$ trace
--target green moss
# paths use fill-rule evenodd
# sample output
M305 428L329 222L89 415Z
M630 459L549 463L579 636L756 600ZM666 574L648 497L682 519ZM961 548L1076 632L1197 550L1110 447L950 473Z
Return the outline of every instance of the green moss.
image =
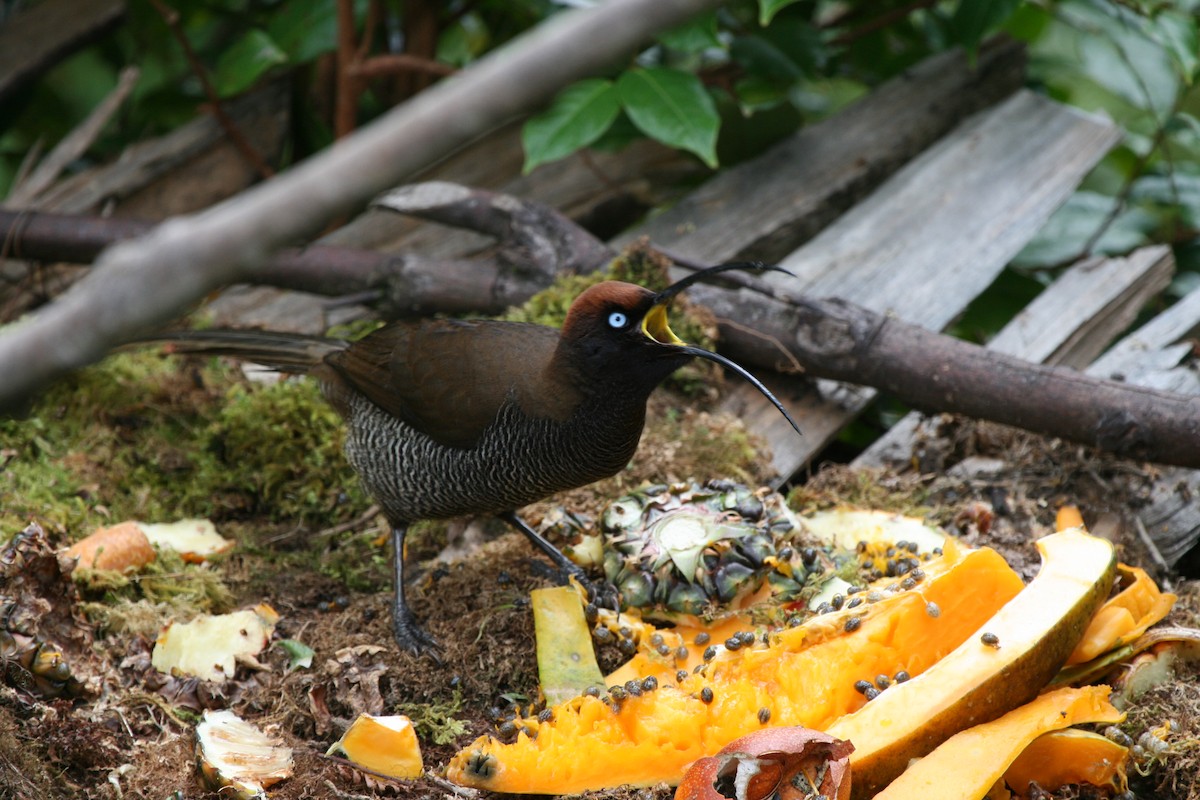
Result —
M252 514L322 526L351 518L366 508L367 500L341 451L341 423L310 380L286 380L270 386L248 385L237 370L215 361L201 365L138 351L118 355L59 384L42 397L25 419L0 421L0 531L20 530L33 517L55 531L79 538L96 526L124 519L163 521L194 516L222 521Z
M948 507L931 507L929 487L918 478L906 479L890 476L887 481L880 481L881 474L875 471L854 469L844 465L828 465L809 481L792 489L787 497L789 506L795 511L803 515L835 507L844 506L866 509L877 509L940 522L947 511L953 511Z
M450 699L426 704L411 703L401 704L397 711L412 719L414 728L422 740L429 740L438 745L447 745L453 743L469 730L466 720L457 718L457 714L461 713L463 704L461 693L457 688Z
M332 542L330 548L322 553L318 561L307 566L337 581L351 591L375 591L389 586L392 579L391 566L391 552L387 542L391 539L387 530L351 535L342 535Z

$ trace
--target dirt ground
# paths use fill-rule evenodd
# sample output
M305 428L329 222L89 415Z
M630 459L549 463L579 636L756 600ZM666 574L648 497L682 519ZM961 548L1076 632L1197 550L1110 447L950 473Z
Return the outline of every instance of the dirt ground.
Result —
M269 602L281 615L275 637L302 641L316 652L311 668L289 669L286 652L274 646L260 656L261 668L239 667L234 679L223 685L165 677L148 665L154 634L128 621L123 633L94 612L111 594L76 585L58 571L55 557L33 548L6 565L0 595L19 593L19 611L35 615L38 635L60 647L72 675L81 684L75 696L54 697L23 680L12 649L5 651L5 685L0 688L0 798L200 798L221 796L202 787L195 765L193 724L202 708L229 707L294 748L295 774L269 791L276 799L474 796L435 777L451 756L475 737L495 730L496 719L512 702L527 703L538 691L529 591L553 583L553 573L520 537L488 522L482 544L471 545L475 528L450 533L470 555L453 561L438 560L447 534L432 526L414 536L408 560L418 566L409 596L418 615L444 646L443 665L397 651L391 640L387 541L377 516L368 514L335 533L305 530L294 521L244 517L238 523L239 547L211 567L231 594L230 608ZM1153 469L998 427L950 419L926 449L937 452L941 468L936 475L857 472L828 464L791 489L790 504L801 512L843 504L921 512L971 544L996 547L1028 579L1038 568L1032 540L1052 530L1055 512L1064 502L1079 505L1090 528L1116 541L1122 560L1154 570L1132 531L1128 517L1145 499ZM1173 719L1171 749L1131 771L1135 796L1171 800L1199 797L1200 674L1185 665L1174 679L1152 690L1132 709L1127 728L1135 733ZM430 778L409 782L388 781L366 775L324 752L359 711L407 714L416 721ZM531 508L525 515L535 523L556 504L591 512L640 479L672 472L658 440L644 447L632 474ZM1168 622L1196 628L1200 597L1196 583L1157 574L1181 598ZM363 572L352 582L304 565L347 558L360 560ZM596 797L669 797L669 788L612 791ZM601 652L602 667L616 666L616 652ZM297 558L266 557L281 550Z

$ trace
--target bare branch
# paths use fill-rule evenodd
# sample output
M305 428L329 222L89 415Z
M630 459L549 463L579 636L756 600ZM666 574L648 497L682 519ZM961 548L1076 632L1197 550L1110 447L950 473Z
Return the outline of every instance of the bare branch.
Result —
M548 285L558 272L590 272L600 268L615 255L608 247L556 210L511 196L440 181L401 187L377 201L380 207L493 236L500 246L491 258L435 260L413 255L394 255L353 248L321 245L285 249L268 258L253 274L252 283L336 296L374 291L375 303L386 316L406 316L446 312L498 313ZM106 247L118 241L143 235L154 228L153 223L136 220L0 210L0 256L47 261L90 262Z
M30 202L55 181L66 167L81 156L95 141L109 121L124 103L136 85L140 72L136 67L126 67L120 74L117 85L70 134L63 138L38 166L10 192L5 204L14 207L20 207Z
M682 23L693 15L718 4L718 0L613 0L585 10L564 12L302 164L200 214L168 220L145 237L106 250L93 272L51 305L0 335L1 407L15 404L56 376L96 360L113 347L181 313L204 294L224 284L251 278L270 252L311 235L332 218L347 213L418 170L517 115L534 110L570 82L602 70L658 32Z
M1123 456L1183 466L1200 467L1200 398L1096 378L1070 369L1038 365L914 325L838 299L817 300L781 292L773 299L743 289L735 294L698 286L692 290L693 300L707 304L719 318L738 319L739 326L721 326L722 340L741 361L770 365L786 365L788 356L800 361L808 375L878 388L921 410L960 413L1086 444Z
M226 111L220 97L208 75L208 71L200 60L181 25L179 12L166 4L163 0L150 0L183 51L186 60L209 102L212 113L238 151L259 174L262 178L270 178L276 173L249 141Z

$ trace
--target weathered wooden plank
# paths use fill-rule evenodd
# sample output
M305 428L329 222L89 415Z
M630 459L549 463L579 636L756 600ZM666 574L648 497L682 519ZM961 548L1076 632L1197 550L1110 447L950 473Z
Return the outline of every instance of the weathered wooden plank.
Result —
M20 11L0 25L0 100L4 99L75 51L100 38L117 26L125 14L126 4L123 0L46 0Z
M1127 257L1093 258L1075 265L1060 276L1058 280L1015 317L987 346L1000 352L1022 356L1028 360L1083 369L1097 358L1117 336L1126 331L1142 308L1169 284L1175 265L1172 251L1163 245L1141 248Z
M1126 258L1097 258L1079 262L1066 271L1005 326L987 345L991 349L1035 362L1081 367L1093 360L1117 335L1131 324L1141 308L1167 285L1174 270L1174 259L1168 247L1149 247L1138 251ZM851 463L856 467L881 467L887 464L907 463L912 456L913 445L929 420L915 411L901 419Z
M796 248L964 118L1008 95L1022 83L1024 64L1023 50L1016 43L1005 40L992 42L980 52L975 70L959 50L940 54L875 89L871 94L833 117L803 129L751 161L716 176L672 208L613 241L619 247L643 235L670 252L705 264L745 259L776 261Z
M1199 288L1122 340L1087 369L1095 376L1120 379L1141 385L1164 387L1187 394L1200 395L1200 383L1197 379L1194 342L1187 340L1200 333L1200 290ZM1190 569L1194 572L1200 565L1200 557L1189 552L1200 539L1200 471L1172 467L1162 469L1154 483L1147 506L1137 511L1138 517L1166 565L1175 566L1182 560L1191 562ZM1200 401L1196 410L1200 416Z
M122 215L147 219L158 219L202 209L252 184L259 176L228 141L222 128L211 115L203 115L170 133L129 147L118 161L85 171L58 183L41 194L31 206L37 209L65 213L87 213L113 201L118 204ZM225 109L250 143L270 161L278 157L289 123L287 82L273 81L248 94L227 102Z
M766 279L782 291L821 297L836 296L935 330L944 328L988 285L1119 138L1118 128L1110 121L1067 108L1023 90L996 107L973 116L894 175L882 187L782 262L796 277L772 274ZM732 391L726 406L766 423L753 429L773 446L775 469L785 478L796 472L874 397L874 391L855 391L853 398L796 410L809 436L797 437L768 415L749 412L764 400L741 387ZM729 293L698 286L692 290L692 298L712 308L718 318L733 316ZM726 324L721 332L731 338L745 335L745 324Z

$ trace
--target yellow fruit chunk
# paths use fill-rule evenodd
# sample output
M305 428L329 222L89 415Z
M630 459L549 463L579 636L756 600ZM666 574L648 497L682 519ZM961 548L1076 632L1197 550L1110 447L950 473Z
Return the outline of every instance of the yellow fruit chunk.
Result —
M1112 544L1074 529L1039 539L1037 544L1043 559L1042 569L1032 582L957 648L927 671L884 692L857 712L844 717L825 729L832 737L851 740L856 749L851 758L854 797L870 797L902 773L911 759L923 756L955 733L991 720L1031 700L1058 671L1082 635L1092 615L1108 595L1116 569Z
M603 676L597 663L579 592L572 586L536 589L531 592L531 602L534 620L540 687L547 703L553 705L577 695L590 686L603 686Z
M819 512L802 518L805 527L820 540L854 552L859 542L893 544L899 541L905 541L917 544L918 552L926 553L943 546L948 538L945 533L928 525L921 519L885 511L840 508Z
M868 702L854 683L905 672L916 677L964 641L1024 587L1020 579L996 552L986 549L967 551L950 546L944 555L927 563L912 589L878 590L878 595L861 592L854 607L819 616L799 626L729 648L715 641L715 655L698 674L690 674L680 683L658 681L611 689L601 697L581 696L553 708L551 720L519 719L516 739L508 744L483 736L453 757L446 776L458 783L498 792L567 794L628 784L678 783L688 763L713 754L737 738L769 726L801 726L820 729ZM537 735L530 737L522 729L527 726Z
M1025 748L1045 732L1084 722L1118 722L1125 716L1110 704L1108 687L1085 687L1081 689L1064 688L1045 694L993 721L969 728L953 736L907 769L883 791L873 796L875 800L959 800L984 797ZM860 776L853 772L856 782Z
M1079 643L1067 661L1067 665L1079 664L1090 660L1112 649L1131 642L1169 613L1178 597L1172 593L1162 593L1155 583L1143 569L1120 564L1118 568L1123 589L1103 605L1093 618Z
M1127 784L1126 770L1129 754L1128 748L1090 731L1069 728L1042 734L1026 747L1005 772L1005 782L1016 791L1025 793L1030 782L1035 782L1046 791L1054 792L1066 785L1084 783L1112 790L1115 795L1124 792Z
M1073 528L1084 528L1084 522L1080 511L1077 506L1069 505L1065 505L1060 507L1056 514L1056 531L1061 532Z
M424 771L419 743L410 719L403 715L385 716L375 716L363 713L359 715L339 741L330 747L327 755L342 753L352 762L369 770L391 778L410 779L421 777Z

